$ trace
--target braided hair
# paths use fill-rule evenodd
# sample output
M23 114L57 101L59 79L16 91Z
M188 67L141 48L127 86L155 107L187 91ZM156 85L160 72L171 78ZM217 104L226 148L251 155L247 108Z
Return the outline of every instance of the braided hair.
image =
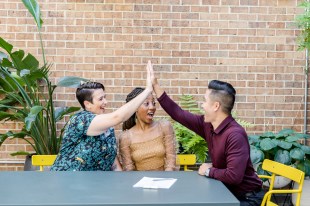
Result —
M136 120L136 113L134 113L128 120L123 122L122 130L123 128L123 130L127 130L133 127L136 123L135 118ZM137 87L127 95L126 99L126 103L127 103L133 99L145 90L143 89L145 88Z

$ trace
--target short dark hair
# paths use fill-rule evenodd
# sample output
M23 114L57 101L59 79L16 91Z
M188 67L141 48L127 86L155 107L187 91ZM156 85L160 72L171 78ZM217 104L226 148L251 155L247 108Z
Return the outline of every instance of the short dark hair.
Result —
M213 80L209 83L208 87L211 91L210 95L212 100L220 102L223 112L227 114L231 114L231 112L234 106L236 92L232 85L226 82L221 81L217 80Z
M136 113L134 113L129 119L123 122L122 130L123 128L123 130L127 130L133 127L136 123L135 121L136 117ZM126 99L126 103L127 103L133 99L145 90L143 89L145 88L137 87L131 91L127 96Z
M78 100L83 109L85 109L84 101L88 101L92 103L93 103L93 96L92 96L95 89L101 89L104 91L105 89L103 85L103 84L96 82L85 82L80 84L76 91L76 97Z

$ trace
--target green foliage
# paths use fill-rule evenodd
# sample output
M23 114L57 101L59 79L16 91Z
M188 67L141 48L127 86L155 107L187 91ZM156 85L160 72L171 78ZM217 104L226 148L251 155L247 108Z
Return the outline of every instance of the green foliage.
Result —
M183 154L195 154L197 158L197 162L204 163L207 157L208 147L206 142L203 138L179 123L177 122L172 122L176 134L176 138L178 142L180 148L181 148L179 152ZM195 114L203 114L204 112L193 97L192 95L186 95L184 94L179 97L180 99L180 104L183 109ZM236 120L240 125L244 127L248 127L252 126L252 124L243 120L236 118ZM232 116L237 117L236 112L234 112Z
M197 102L193 97L192 95L186 95L184 94L179 97L180 101L180 104L183 109L195 114L202 114L204 113L200 106L199 106Z
M78 107L61 107L55 108L53 100L53 94L57 85L53 85L49 79L50 64L45 63L44 50L41 42L44 63L41 67L38 60L33 55L29 54L25 55L23 50L14 51L12 45L0 37L0 47L4 52L0 51L0 121L4 122L9 121L20 122L25 123L20 131L10 131L0 134L0 147L7 138L17 138L22 139L29 143L37 154L58 154L62 137L62 130L59 136L56 131L56 123L66 115L81 109ZM23 0L23 2L35 19L37 24L39 30L43 22L40 17L41 16L39 6L35 0ZM78 85L81 80L86 81L86 79L74 77L67 77L60 80L61 85L70 87ZM29 153L23 151L17 151L11 155L24 155Z
M309 163L310 155L310 147L299 143L300 140L305 140L310 137L308 134L298 133L291 129L284 129L279 132L280 133L266 132L260 135L252 135L248 136L251 149L251 160L253 164L258 164L262 163L264 159L268 159L272 160L288 165L292 165L297 168L305 171L306 175L310 176L310 167Z
M198 162L202 163L206 161L208 149L206 141L200 136L195 133L184 126L177 122L172 122L175 131L176 137L179 147L179 153L182 154L195 154ZM179 97L180 99L180 104L182 108L193 113L197 114L201 114L203 113L198 104L194 99L192 95L184 95L184 94Z
M239 118L238 117L237 113L236 111L232 111L232 115L233 117L237 122L239 124L243 127L245 128L249 128L255 126L250 122L246 121Z
M309 25L310 19L310 2L306 1L304 1L298 5L305 10L304 11L300 16L299 14L296 18L296 20L297 25L301 30L301 32L297 40L298 40L299 50L303 50L307 48L309 49L310 47L310 23Z
M173 122L173 126L175 131L177 141L179 145L179 153L184 154L195 154L198 162L202 163L206 161L208 149L206 141L200 136L198 135L194 132L188 129L184 126L177 122Z

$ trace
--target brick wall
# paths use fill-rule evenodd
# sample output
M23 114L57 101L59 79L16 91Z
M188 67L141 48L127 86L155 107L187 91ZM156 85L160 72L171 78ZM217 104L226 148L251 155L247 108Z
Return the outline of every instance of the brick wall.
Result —
M53 82L64 76L79 76L102 82L107 89L110 111L122 105L127 93L137 86L145 86L145 66L148 59L152 60L161 84L176 101L179 94L193 94L198 101L203 101L203 95L209 80L218 79L230 82L235 86L238 94L235 108L240 118L251 122L256 126L247 129L248 133L260 133L268 130L275 131L288 127L303 132L303 106L305 53L297 51L296 38L298 31L293 23L296 14L303 12L297 8L298 0L39 0L42 12L43 26L43 37L48 60L53 63L52 72ZM33 20L24 7L20 0L0 0L0 35L16 47L32 53L41 60L39 40ZM8 154L22 148L29 148L24 142L15 140L6 142L0 149L0 161L12 162L0 164L0 170L19 170L18 163L23 157L12 157ZM78 106L73 89L58 88L56 92L55 100L57 105ZM19 124L7 122L0 125L0 131L19 128ZM157 114L161 116L166 115L159 109Z

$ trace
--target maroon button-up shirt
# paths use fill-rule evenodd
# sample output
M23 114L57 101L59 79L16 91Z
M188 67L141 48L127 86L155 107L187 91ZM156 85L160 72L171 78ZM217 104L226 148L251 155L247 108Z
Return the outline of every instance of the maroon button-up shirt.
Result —
M215 131L212 125L213 124L204 122L204 115L196 115L182 109L164 93L158 100L163 109L175 120L204 138L208 144L209 154L211 158L213 167L210 170L209 177L222 181L235 196L241 196L248 192L259 190L262 186L262 182L256 174L250 159L250 148L246 132L234 119L232 116L228 116L218 127Z

